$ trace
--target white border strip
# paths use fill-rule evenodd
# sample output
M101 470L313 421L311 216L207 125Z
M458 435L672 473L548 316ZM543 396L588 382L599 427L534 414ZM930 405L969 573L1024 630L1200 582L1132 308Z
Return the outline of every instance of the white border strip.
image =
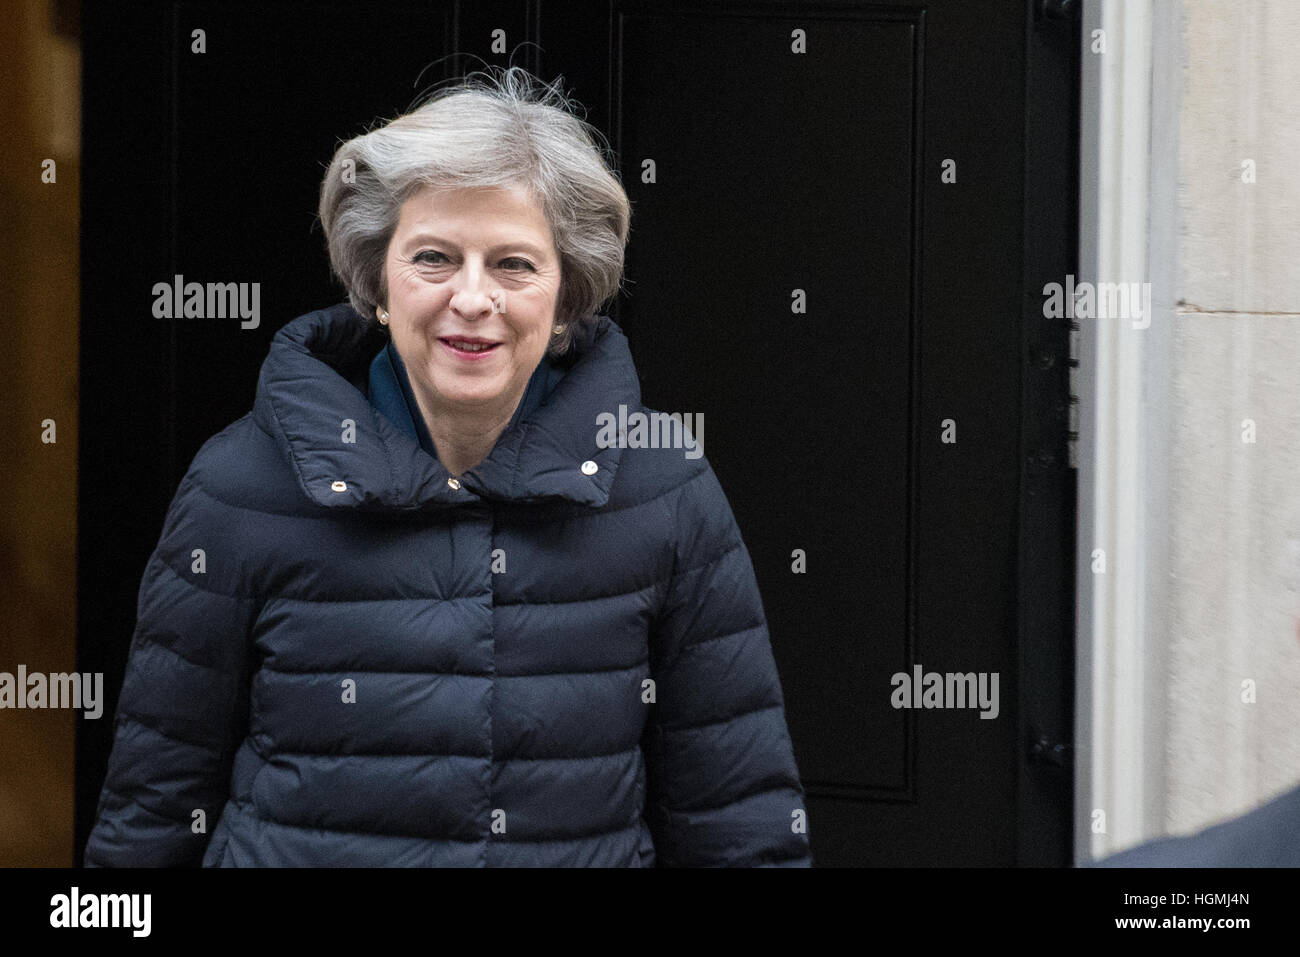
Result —
M1163 762L1159 748L1149 754L1148 716L1144 547L1144 480L1147 452L1144 419L1144 339L1148 331L1121 319L1080 319L1077 587L1075 861L1081 863L1140 840L1148 830L1146 764ZM1147 2L1092 0L1083 9L1080 143L1079 282L1147 282L1150 103L1152 68L1152 8ZM1092 53L1094 30L1104 30L1106 52ZM1105 573L1093 573L1094 549L1104 549ZM1093 833L1097 812L1104 813L1104 832Z

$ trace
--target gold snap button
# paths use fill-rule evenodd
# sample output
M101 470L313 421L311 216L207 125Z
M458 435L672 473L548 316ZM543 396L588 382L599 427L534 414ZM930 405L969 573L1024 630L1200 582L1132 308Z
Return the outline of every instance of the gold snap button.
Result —
M341 480L332 481L331 488L333 492L343 492L347 490L347 483Z
M461 488L461 483L457 479L453 477L449 477L447 481L448 486L454 490L457 490Z
M581 471L586 475L594 475L598 470L598 466L594 461L588 460L581 464Z

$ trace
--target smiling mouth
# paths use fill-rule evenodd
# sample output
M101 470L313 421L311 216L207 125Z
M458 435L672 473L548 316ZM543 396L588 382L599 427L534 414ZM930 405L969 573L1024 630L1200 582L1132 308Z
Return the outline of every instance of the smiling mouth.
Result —
M438 342L446 342L448 346L470 352L480 352L486 348L492 348L501 344L498 342L494 342L489 339L468 339L456 334L454 338L438 339Z
M500 346L500 343L487 340L458 337L438 338L440 342L450 351L465 358L486 356Z

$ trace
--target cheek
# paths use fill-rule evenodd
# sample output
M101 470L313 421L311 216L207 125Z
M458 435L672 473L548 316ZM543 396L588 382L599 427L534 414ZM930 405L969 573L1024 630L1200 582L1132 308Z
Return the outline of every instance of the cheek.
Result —
M395 288L390 290L390 300L405 317L408 326L417 331L434 322L438 315L445 313L450 295L440 286L418 279L403 281L400 277Z
M390 293L404 299L412 299L419 298L422 286L426 286L429 284L422 284L412 270L399 268L391 274L395 279L390 285Z
M540 307L532 311L527 324L518 329L516 341L530 352L539 352L545 350L551 338L551 333L553 326L549 313Z

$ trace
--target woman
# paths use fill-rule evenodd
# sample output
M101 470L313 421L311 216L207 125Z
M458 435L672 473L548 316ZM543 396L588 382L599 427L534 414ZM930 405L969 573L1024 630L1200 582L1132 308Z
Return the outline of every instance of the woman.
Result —
M141 585L138 622L116 717L114 746L85 860L89 866L809 866L804 804L754 570L726 498L705 457L598 441L600 415L644 409L625 334L598 309L620 285L630 206L588 128L554 87L537 96L518 68L441 90L420 108L340 147L323 181L320 211L332 265L351 301L294 319L275 335L251 412L205 443L179 487Z

